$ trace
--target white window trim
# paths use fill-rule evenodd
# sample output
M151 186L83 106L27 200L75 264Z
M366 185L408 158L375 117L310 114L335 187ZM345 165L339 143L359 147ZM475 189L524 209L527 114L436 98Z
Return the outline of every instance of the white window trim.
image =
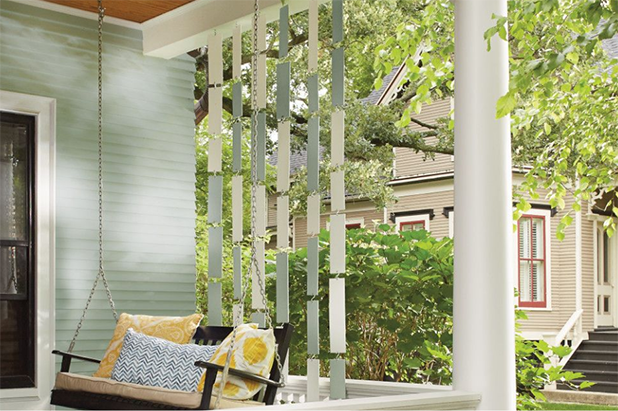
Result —
M545 263L546 267L545 274L546 300L546 307L519 307L519 297L514 297L515 305L520 309L526 311L552 311L552 292L551 269L551 247L553 238L551 232L551 210L532 208L530 210L522 214L522 216L541 216L545 218L545 228L544 232L545 248ZM519 289L519 282L518 251L518 230L516 224L513 234L513 239L514 273L514 283L518 291Z
M36 325L37 339L35 355L36 361L36 388L8 389L0 389L0 398L6 408L23 408L38 409L49 408L50 393L53 386L55 367L51 352L55 346L55 180L56 100L51 98L22 94L0 90L0 110L21 114L34 115L36 123L35 130L35 190L37 198L36 203L36 280L37 284L36 295L37 319Z
M455 214L454 210L450 210L452 211L448 211L448 224L449 232L448 236L452 239L454 238L454 222Z
M418 215L413 215L399 216L395 217L396 232L399 232L401 223L411 222L418 221L423 221L425 226L425 231L430 231L430 214L416 214Z

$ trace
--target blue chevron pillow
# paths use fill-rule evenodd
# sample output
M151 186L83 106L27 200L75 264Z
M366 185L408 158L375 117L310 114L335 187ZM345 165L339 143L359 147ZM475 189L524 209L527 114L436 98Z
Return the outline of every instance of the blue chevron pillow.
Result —
M194 344L177 344L169 341L135 332L131 327L125 334L122 349L113 369L111 378L117 381L149 386L153 386L176 390L195 392L199 382L205 370L194 365L195 361L208 361L219 346L202 346Z

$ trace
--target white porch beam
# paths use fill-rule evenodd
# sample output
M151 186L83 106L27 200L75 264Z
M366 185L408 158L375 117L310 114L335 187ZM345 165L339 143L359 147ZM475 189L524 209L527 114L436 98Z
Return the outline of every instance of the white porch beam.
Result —
M508 91L509 68L508 63L508 44L496 36L491 43L491 51L487 52L487 45L483 38L484 31L495 24L492 15L507 16L507 0L455 0L455 206L456 211L455 228L454 319L454 349L453 382L455 390L480 393L482 398L478 409L516 409L513 289L512 261L512 189L510 133L508 116L496 120L496 101Z
M232 36L234 28L237 24L243 32L252 28L252 17L254 10L254 0L197 0L193 2L146 22L142 24L143 36L143 50L145 55L170 59L205 45L209 35L215 31L224 38ZM265 17L267 23L278 19L282 0L260 0L260 14ZM290 14L297 13L307 8L308 4L307 0L289 0ZM321 4L327 0L319 0Z

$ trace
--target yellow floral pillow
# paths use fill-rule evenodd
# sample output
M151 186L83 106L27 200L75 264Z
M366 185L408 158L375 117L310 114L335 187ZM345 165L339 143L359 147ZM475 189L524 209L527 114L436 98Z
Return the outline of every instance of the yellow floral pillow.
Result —
M161 338L179 344L185 344L190 342L203 317L203 314L195 314L185 317L158 317L143 315L133 315L121 313L112 338L97 371L94 373L94 377L107 378L111 377L112 371L121 351L125 334L130 327L135 331L149 336Z
M258 324L243 324L238 327L230 364L230 367L268 378L274 361L276 344L273 329L264 330L258 329ZM224 389L223 396L228 399L244 400L252 398L261 388L261 384L256 382L229 375ZM217 349L211 358L210 362L224 366L227 358L227 353L231 343L232 333L230 333ZM218 395L223 373L219 373L213 389L213 397ZM198 391L203 391L205 376L204 374L198 387Z

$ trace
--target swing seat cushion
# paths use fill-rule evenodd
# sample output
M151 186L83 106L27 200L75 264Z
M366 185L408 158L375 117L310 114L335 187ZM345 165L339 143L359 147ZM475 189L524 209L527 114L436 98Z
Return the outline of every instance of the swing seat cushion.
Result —
M274 362L276 345L273 329L258 329L258 324L244 324L238 326L233 350L231 354L230 367L242 371L268 378ZM235 400L244 400L252 398L263 387L260 383L235 376L229 375L223 391L223 397ZM224 367L232 339L233 331L223 340L213 355L210 362ZM219 372L214 386L213 395L219 392L222 375ZM198 392L203 389L205 375L198 386Z
M97 371L94 373L94 377L107 378L111 377L112 371L121 351L125 334L129 328L133 328L137 332L151 336L164 339L179 344L186 344L190 342L203 317L201 314L195 314L185 317L156 317L144 315L133 315L122 313L119 318L112 338Z
M195 361L208 361L216 350L217 346L190 344L176 344L166 340L137 333L130 327L125 336L121 352L112 372L112 379L118 381L165 388L176 390L195 392L201 378L204 373L203 369L194 365Z
M141 385L116 381L111 379L94 377L62 372L57 374L55 385L55 390L62 390L116 396L128 399L145 401L173 406L178 408L195 409L199 407L202 398L202 394L198 392L189 392ZM220 408L225 409L263 406L263 403L254 401L236 401L222 398ZM210 408L214 408L216 398L214 394L211 400Z

